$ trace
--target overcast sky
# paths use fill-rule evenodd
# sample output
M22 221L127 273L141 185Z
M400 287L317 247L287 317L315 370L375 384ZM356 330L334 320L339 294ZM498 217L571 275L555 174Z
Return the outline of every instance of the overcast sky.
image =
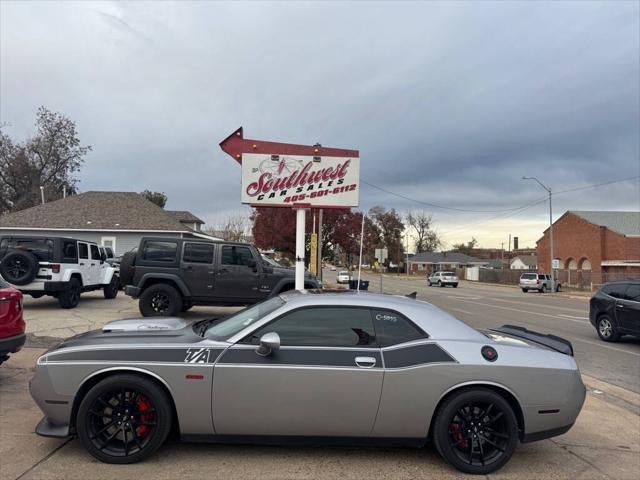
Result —
M519 179L524 175L537 176L556 191L640 175L640 2L428 2L394 3L142 2L24 2L0 1L0 115L12 136L23 139L32 129L36 110L40 104L76 120L81 141L94 147L82 169L80 190L163 190L169 197L167 208L190 210L210 223L241 209L239 166L218 148L218 143L239 126L245 126L245 137L360 149L362 180L421 201L472 210L501 210L525 205L546 195L539 185ZM449 243L476 237L482 246L499 246L511 233L532 246L549 220L546 202L519 213L467 213L424 207L363 185L360 198L363 209L380 204L403 211L423 209L433 214L437 228ZM554 199L555 219L567 210L640 210L640 184L638 180L559 195Z

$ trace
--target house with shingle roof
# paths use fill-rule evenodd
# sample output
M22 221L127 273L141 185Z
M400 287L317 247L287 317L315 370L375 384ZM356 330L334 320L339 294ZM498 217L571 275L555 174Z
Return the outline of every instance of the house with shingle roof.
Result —
M167 211L135 192L89 191L8 214L0 217L0 235L17 235L66 236L94 242L106 246L111 246L118 256L138 246L141 237L150 235L172 237L218 239L200 232L203 221L188 211Z
M478 266L485 267L489 265L489 260L485 260L470 256L460 252L420 252L409 258L408 262L411 273L429 273L446 270L453 270L470 266Z

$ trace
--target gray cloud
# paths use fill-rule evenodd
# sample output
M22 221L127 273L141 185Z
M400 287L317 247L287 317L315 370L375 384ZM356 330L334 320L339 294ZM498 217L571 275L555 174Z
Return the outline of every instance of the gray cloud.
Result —
M458 207L492 210L525 204L545 194L537 185L519 180L522 175L537 175L557 190L640 174L640 8L637 2L584 2L236 3L202 2L176 3L2 2L0 26L0 115L15 136L27 135L39 104L61 111L76 120L83 140L94 147L82 173L81 189L164 190L169 196L171 209L189 209L211 220L239 207L240 168L217 147L218 142L242 124L247 137L360 148L363 179L419 199ZM640 209L638 183L584 191L558 198L557 209ZM361 197L364 208L381 203L401 209L420 207L364 186ZM456 214L433 210L442 228L457 231L469 222L493 216ZM545 220L544 206L538 206L515 218Z

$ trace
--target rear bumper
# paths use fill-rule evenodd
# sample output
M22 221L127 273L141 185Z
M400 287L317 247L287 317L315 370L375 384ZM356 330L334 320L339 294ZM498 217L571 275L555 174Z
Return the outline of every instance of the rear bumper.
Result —
M569 431L573 427L574 423L564 426L552 429L523 435L520 443L528 443L550 438L561 435Z
M19 351L25 343L26 339L25 333L6 338L0 339L0 357L12 353Z
M140 296L141 290L140 288L132 285L126 285L124 290L125 294L134 298L136 298Z

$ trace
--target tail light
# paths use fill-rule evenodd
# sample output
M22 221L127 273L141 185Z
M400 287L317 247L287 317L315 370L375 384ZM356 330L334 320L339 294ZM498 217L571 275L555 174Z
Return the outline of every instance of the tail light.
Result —
M50 266L53 274L54 273L60 273L60 265L58 264L53 264L51 265Z

